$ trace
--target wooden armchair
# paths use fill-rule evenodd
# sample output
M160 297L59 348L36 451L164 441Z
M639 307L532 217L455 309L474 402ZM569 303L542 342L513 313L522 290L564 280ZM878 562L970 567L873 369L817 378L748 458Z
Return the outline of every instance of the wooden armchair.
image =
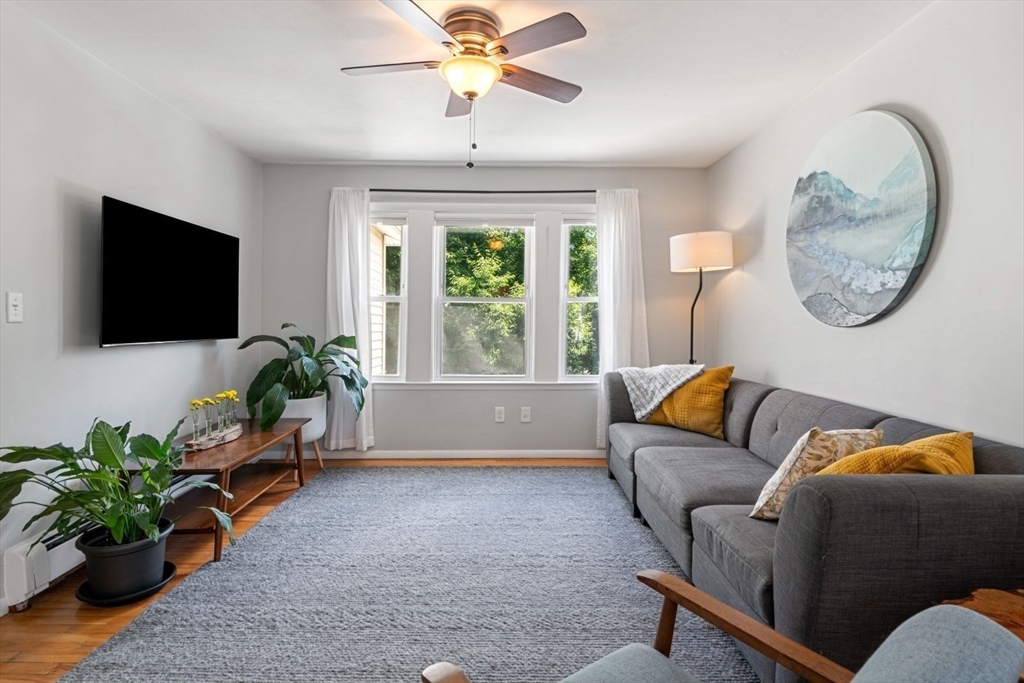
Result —
M666 657L670 654L678 606L682 606L733 637L769 657L812 683L849 683L854 678L854 673L701 591L678 577L658 570L644 570L637 574L638 580L662 594L664 599L653 648ZM429 666L422 674L422 683L472 683L459 667L446 661Z
M637 644L627 645L564 679L562 683L603 683L641 680L647 683L700 683L689 672L668 659L674 631L677 609L680 605L742 642L812 683L875 683L973 680L994 683L1016 683L1024 665L1024 642L999 624L973 611L954 605L938 605L915 615L898 627L872 655L856 675L852 672L704 593L681 579L661 571L648 570L638 573L638 579L663 595L664 601L653 648ZM471 683L461 669L451 663L440 663L427 668L422 675L422 683Z

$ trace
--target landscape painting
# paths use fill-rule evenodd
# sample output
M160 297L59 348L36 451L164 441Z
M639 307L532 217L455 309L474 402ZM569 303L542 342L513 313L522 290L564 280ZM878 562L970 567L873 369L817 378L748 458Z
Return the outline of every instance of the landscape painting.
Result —
M922 137L908 121L892 112L866 111L846 119L823 138L808 159L793 191L787 229L787 258L792 283L803 306L819 321L838 327L855 327L876 321L896 308L913 286L925 263L935 226L936 196L933 166Z

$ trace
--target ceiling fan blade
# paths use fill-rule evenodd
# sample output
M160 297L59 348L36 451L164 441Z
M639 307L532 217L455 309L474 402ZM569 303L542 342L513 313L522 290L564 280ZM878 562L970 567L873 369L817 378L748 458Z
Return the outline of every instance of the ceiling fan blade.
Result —
M449 98L445 114L446 117L458 117L470 115L472 107L472 102L457 95L453 91L449 91Z
M587 35L587 31L579 21L570 13L561 13L491 41L485 48L488 53L501 59L508 60L530 53L581 38Z
M424 10L412 0L379 0L385 5L434 42L455 53L463 52L463 46L440 25Z
M501 66L504 76L498 82L522 89L563 103L568 103L574 100L583 90L580 86L548 76L511 64L504 64Z
M341 68L341 71L346 74L356 76L422 70L439 68L440 62L434 61L425 61L423 62L413 62L373 65Z

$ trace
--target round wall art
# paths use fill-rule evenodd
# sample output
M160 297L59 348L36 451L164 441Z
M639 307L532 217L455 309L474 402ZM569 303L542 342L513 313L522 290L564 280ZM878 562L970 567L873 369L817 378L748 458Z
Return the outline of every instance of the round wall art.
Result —
M895 309L911 289L923 267L932 240L936 211L936 194L932 160L920 135L907 120L891 112L867 111L852 116L831 130L819 143L806 162L792 195L787 232L787 258L792 283L804 307L817 319L834 327L863 326L879 319Z

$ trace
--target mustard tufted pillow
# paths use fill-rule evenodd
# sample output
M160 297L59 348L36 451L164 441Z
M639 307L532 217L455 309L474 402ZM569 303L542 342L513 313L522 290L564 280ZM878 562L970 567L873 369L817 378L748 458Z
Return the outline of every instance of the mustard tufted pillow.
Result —
M965 475L974 474L972 432L947 433L921 439L902 445L885 446L871 449L843 459L824 469L817 474L876 474L923 473Z

